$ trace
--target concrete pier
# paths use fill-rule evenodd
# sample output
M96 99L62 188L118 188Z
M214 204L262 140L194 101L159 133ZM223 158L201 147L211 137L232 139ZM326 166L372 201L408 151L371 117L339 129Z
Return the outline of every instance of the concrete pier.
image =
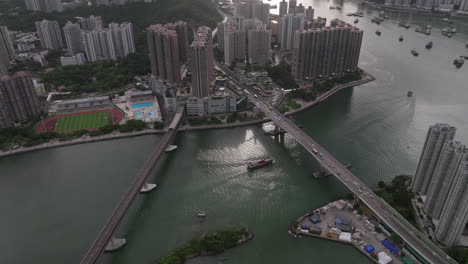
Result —
M147 182L145 182L140 191L140 193L146 193L151 191L157 187L157 185L156 184L152 184Z
M124 246L127 242L126 239L122 238L118 238L112 237L109 241L104 250L106 252L110 252L115 251L119 249Z

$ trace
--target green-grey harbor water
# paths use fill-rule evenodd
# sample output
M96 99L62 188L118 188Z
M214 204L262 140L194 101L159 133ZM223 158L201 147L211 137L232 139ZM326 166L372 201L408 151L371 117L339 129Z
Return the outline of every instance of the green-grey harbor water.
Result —
M350 246L312 238L295 239L287 233L288 225L297 217L346 193L345 187L332 177L320 180L313 178L311 173L319 167L310 156L292 139L287 136L282 140L264 134L270 127L266 124L241 128L179 133L176 139L178 150L165 156L153 172L152 181L159 185L155 192L139 196L117 233L127 238L128 244L117 253L102 255L100 263L150 263L196 236L224 228L246 225L256 233L253 241L217 256L193 259L191 263L247 263L371 263L368 259ZM356 25L365 30L360 66L378 79L374 82L340 92L325 102L292 117L304 130L343 162L352 162L354 172L370 186L399 174L414 173L428 126L436 122L446 122L459 128L456 138L468 144L468 65L457 70L452 64L453 59L468 52L464 46L468 38L468 21L455 21L458 33L449 39L439 34L443 24L440 17L432 18L401 14L401 18L414 23L431 22L434 28L431 37L416 33L413 29L399 28L397 22L386 21L379 26L370 23L370 17L378 11L364 10L365 17ZM63 264L79 262L159 140L161 136L145 136L41 151L0 159L0 263L12 264L33 263ZM298 1L315 7L317 16L338 17L352 23L355 18L344 14L358 10L355 2L334 3L327 1ZM246 172L246 162L268 156L275 158L274 166L251 172ZM206 211L207 221L199 224L195 214ZM329 5L343 4L343 11L328 10ZM423 47L430 39L435 43L431 51ZM411 48L419 49L419 58L410 54ZM407 90L415 91L415 98L406 97ZM379 27L382 32L381 38L374 33ZM404 35L404 42L398 43L399 35Z

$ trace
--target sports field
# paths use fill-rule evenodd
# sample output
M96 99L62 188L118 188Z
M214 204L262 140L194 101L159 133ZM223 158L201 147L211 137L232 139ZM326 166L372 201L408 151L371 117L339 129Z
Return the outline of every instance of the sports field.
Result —
M109 112L96 112L93 113L78 115L65 116L58 118L55 128L55 132L67 132L88 129L98 128L106 125L110 123L109 120Z

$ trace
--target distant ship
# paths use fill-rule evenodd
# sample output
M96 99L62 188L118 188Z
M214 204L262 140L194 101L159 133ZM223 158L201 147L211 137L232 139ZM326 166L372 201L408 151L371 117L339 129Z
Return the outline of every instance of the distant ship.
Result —
M252 170L264 167L269 165L273 163L273 159L269 158L261 160L249 162L247 165L247 168L250 170Z
M402 42L404 38L402 37L404 36L400 35L399 40L401 42Z
M427 43L425 47L427 48L425 49L431 49L433 45L433 42L431 41Z
M410 25L408 24L406 24L402 22L400 22L399 25L401 27L405 27L406 29L410 28Z
M459 58L454 60L454 64L457 68L461 67L464 63L464 56L460 56Z
M377 30L376 33L379 37L381 35L381 31L379 30Z
M417 50L416 49L412 49L411 52L412 55L414 56L418 56L419 54Z
M414 31L428 35L432 34L431 33L431 26L429 25L421 25L420 27L416 28L416 30Z

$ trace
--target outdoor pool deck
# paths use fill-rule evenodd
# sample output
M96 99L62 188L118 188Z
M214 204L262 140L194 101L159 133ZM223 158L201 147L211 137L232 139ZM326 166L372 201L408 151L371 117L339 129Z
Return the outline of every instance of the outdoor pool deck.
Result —
M132 102L129 100L121 100L121 102L115 104L125 113L125 120L141 120L145 122L150 123L157 121L162 122L162 116L160 108L156 98L151 101L141 102Z
M349 203L347 203L342 200L338 200L316 209L298 219L299 225L295 233L349 244L357 248L362 253L367 256L376 263L379 263L378 260L365 251L364 246L371 244L375 249L374 253L377 254L382 251L392 258L392 263L400 264L404 263L400 259L400 257L393 254L384 246L380 243L387 237L382 233L378 233L374 230L375 226L364 216L357 214ZM340 217L343 221L348 223L352 230L351 233L351 240L349 241L339 239L339 235L332 233L337 233L336 217ZM321 235L309 233L308 230L301 229L302 226L321 228ZM314 224L311 220L311 216L315 214L319 216L322 221Z

